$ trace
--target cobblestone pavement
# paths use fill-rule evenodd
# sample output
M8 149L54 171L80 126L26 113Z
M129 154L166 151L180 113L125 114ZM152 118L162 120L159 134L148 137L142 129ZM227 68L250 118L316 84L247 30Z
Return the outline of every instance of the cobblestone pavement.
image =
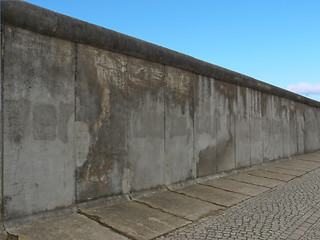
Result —
M277 187L269 191L252 198L225 210L214 216L209 216L198 221L178 229L157 239L306 239L320 239L320 168L311 172L293 180L286 184Z

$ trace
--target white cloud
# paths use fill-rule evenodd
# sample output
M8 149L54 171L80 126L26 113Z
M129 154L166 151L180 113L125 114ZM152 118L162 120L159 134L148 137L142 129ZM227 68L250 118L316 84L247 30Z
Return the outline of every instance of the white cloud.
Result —
M288 85L286 89L293 92L300 94L307 95L320 95L320 83L313 84L307 83L302 83L304 82L293 85Z

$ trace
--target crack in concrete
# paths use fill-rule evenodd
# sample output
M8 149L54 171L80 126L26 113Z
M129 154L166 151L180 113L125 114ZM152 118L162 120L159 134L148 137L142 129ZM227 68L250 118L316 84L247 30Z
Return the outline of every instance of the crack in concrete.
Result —
M108 224L101 221L101 217L97 215L94 215L86 213L83 210L79 209L78 209L77 213L86 217L91 220L95 221L96 222L100 225L104 227L108 228L115 232L132 240L136 240L137 239L132 236L115 228Z

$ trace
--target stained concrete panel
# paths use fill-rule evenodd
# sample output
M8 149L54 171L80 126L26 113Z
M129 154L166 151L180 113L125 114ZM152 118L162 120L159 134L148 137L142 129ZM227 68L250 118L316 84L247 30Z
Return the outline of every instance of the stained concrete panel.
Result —
M217 172L221 172L231 170L235 168L236 166L235 147L236 149L235 130L235 116L234 112L236 100L236 86L225 82L217 81L215 83L216 104L217 112Z
M203 176L214 174L217 172L217 141L218 137L217 130L217 115L216 104L215 81L214 79L198 76L195 82L194 99L194 108L195 106L194 115L194 157L196 164L196 176L200 177Z
M305 105L301 104L302 103L297 103L296 106L296 112L297 130L297 154L300 155L305 153L305 148L304 144L305 136Z
M129 58L128 63L128 70L129 74L128 85L128 148L128 163L130 188L133 190L140 190L155 187L164 184L164 171L165 167L164 162L164 77L164 66L146 61L133 58Z
M126 97L127 93L126 77L127 65L127 58L122 55L91 47L79 44L77 47L77 66L76 89L76 130L75 134L76 146L76 157L77 197L78 201L84 201L96 198L117 194L122 192L122 181L124 169L127 159L127 124L128 120L126 107L127 103Z
M293 101L290 101L289 117L290 133L290 149L289 156L293 156L298 154L298 132L297 113L297 103Z
M85 216L74 213L66 216L49 219L44 221L38 222L32 224L28 224L13 228L6 229L12 234L18 235L19 239L32 240L44 239L49 240L63 239L64 240L94 240L99 239L118 240L122 240L129 239L103 226L93 220L89 219Z
M75 68L75 46L70 42L41 35L14 27L6 26L4 30L4 64L3 87L4 145L3 166L4 170L3 181L3 194L5 219L14 218L67 206L73 205L75 188L74 179L74 90Z
M221 178L219 179L215 179L204 182L203 183L203 184L219 188L233 192L251 196L255 196L259 194L268 190L269 190L269 188L241 182L239 182L235 180L225 178Z
M223 190L218 188L214 188L214 187L197 184L195 185L191 185L182 189L177 190L177 192L179 192L195 198L196 198L216 204L221 205L225 207L229 207L233 205L241 202L244 200L249 198L249 196L241 194Z
M319 130L317 129L319 120L317 118L316 110L312 108L306 108L305 111L305 126L304 124L305 129L304 134L305 132L304 139L304 145L305 153L313 152L319 148L319 139L318 141Z
M224 177L225 178L235 180L241 182L249 183L261 186L272 188L277 186L283 183L282 181L270 179L269 178L259 177L256 176L243 173L238 173L240 174L234 174Z
M236 94L237 97L235 105L234 114L235 124L234 128L235 132L235 152L236 168L240 168L250 166L250 162L251 156L250 157L251 150L250 137L250 133L257 130L250 131L250 120L251 98L251 94L250 89L238 86Z
M262 120L262 124L263 132L262 130L263 146L263 160L264 162L268 162L274 159L274 147L275 143L274 139L273 130L273 100L272 96L268 95L264 93L261 93L261 106Z
M156 209L153 209L148 206L144 204L131 201L125 201L114 204L98 207L90 209L84 210L84 212L99 217L100 221L105 224L136 239L151 239L185 225L192 222L161 211Z
M252 90L248 90L251 92L251 99L250 120L250 164L252 165L260 163L262 163L264 158L263 151L263 144L264 146L263 137L263 133L265 130L263 125L262 127L262 114L261 110L262 106L261 96L261 92L256 91Z
M165 174L164 178L165 184L168 184L182 181L190 178L195 175L195 168L193 146L193 90L195 74L170 67L166 67L165 72L165 80L166 82L165 93L165 158L164 163L165 167L164 174Z
M290 124L290 102L288 99L280 98L279 98L281 106L280 111L280 116L281 120L280 124L281 124L282 137L283 151L283 155L280 157L285 158L291 156L291 136L290 129L291 131ZM294 134L293 137L294 138L295 138Z
M272 104L273 108L272 115L272 131L274 139L273 148L273 150L272 150L274 154L273 159L276 159L283 158L284 141L283 134L284 136L283 132L286 131L283 129L284 127L283 121L281 113L281 98L277 96L273 96L272 99L273 99ZM289 138L288 140L285 141L289 141Z
M199 218L215 211L223 209L223 207L193 198L182 194L169 191L161 191L150 195L138 198L137 201L140 201L152 206L153 208L157 208L181 217L183 217L193 221Z

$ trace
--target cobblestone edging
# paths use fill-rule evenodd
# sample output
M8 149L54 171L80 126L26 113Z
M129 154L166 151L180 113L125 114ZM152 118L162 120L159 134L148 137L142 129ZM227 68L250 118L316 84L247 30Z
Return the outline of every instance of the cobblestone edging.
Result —
M315 223L320 216L320 168L313 171L276 188L245 201L226 210L215 216L204 218L199 221L176 230L157 239L299 239L303 236L303 239L319 239L320 229L320 222Z

